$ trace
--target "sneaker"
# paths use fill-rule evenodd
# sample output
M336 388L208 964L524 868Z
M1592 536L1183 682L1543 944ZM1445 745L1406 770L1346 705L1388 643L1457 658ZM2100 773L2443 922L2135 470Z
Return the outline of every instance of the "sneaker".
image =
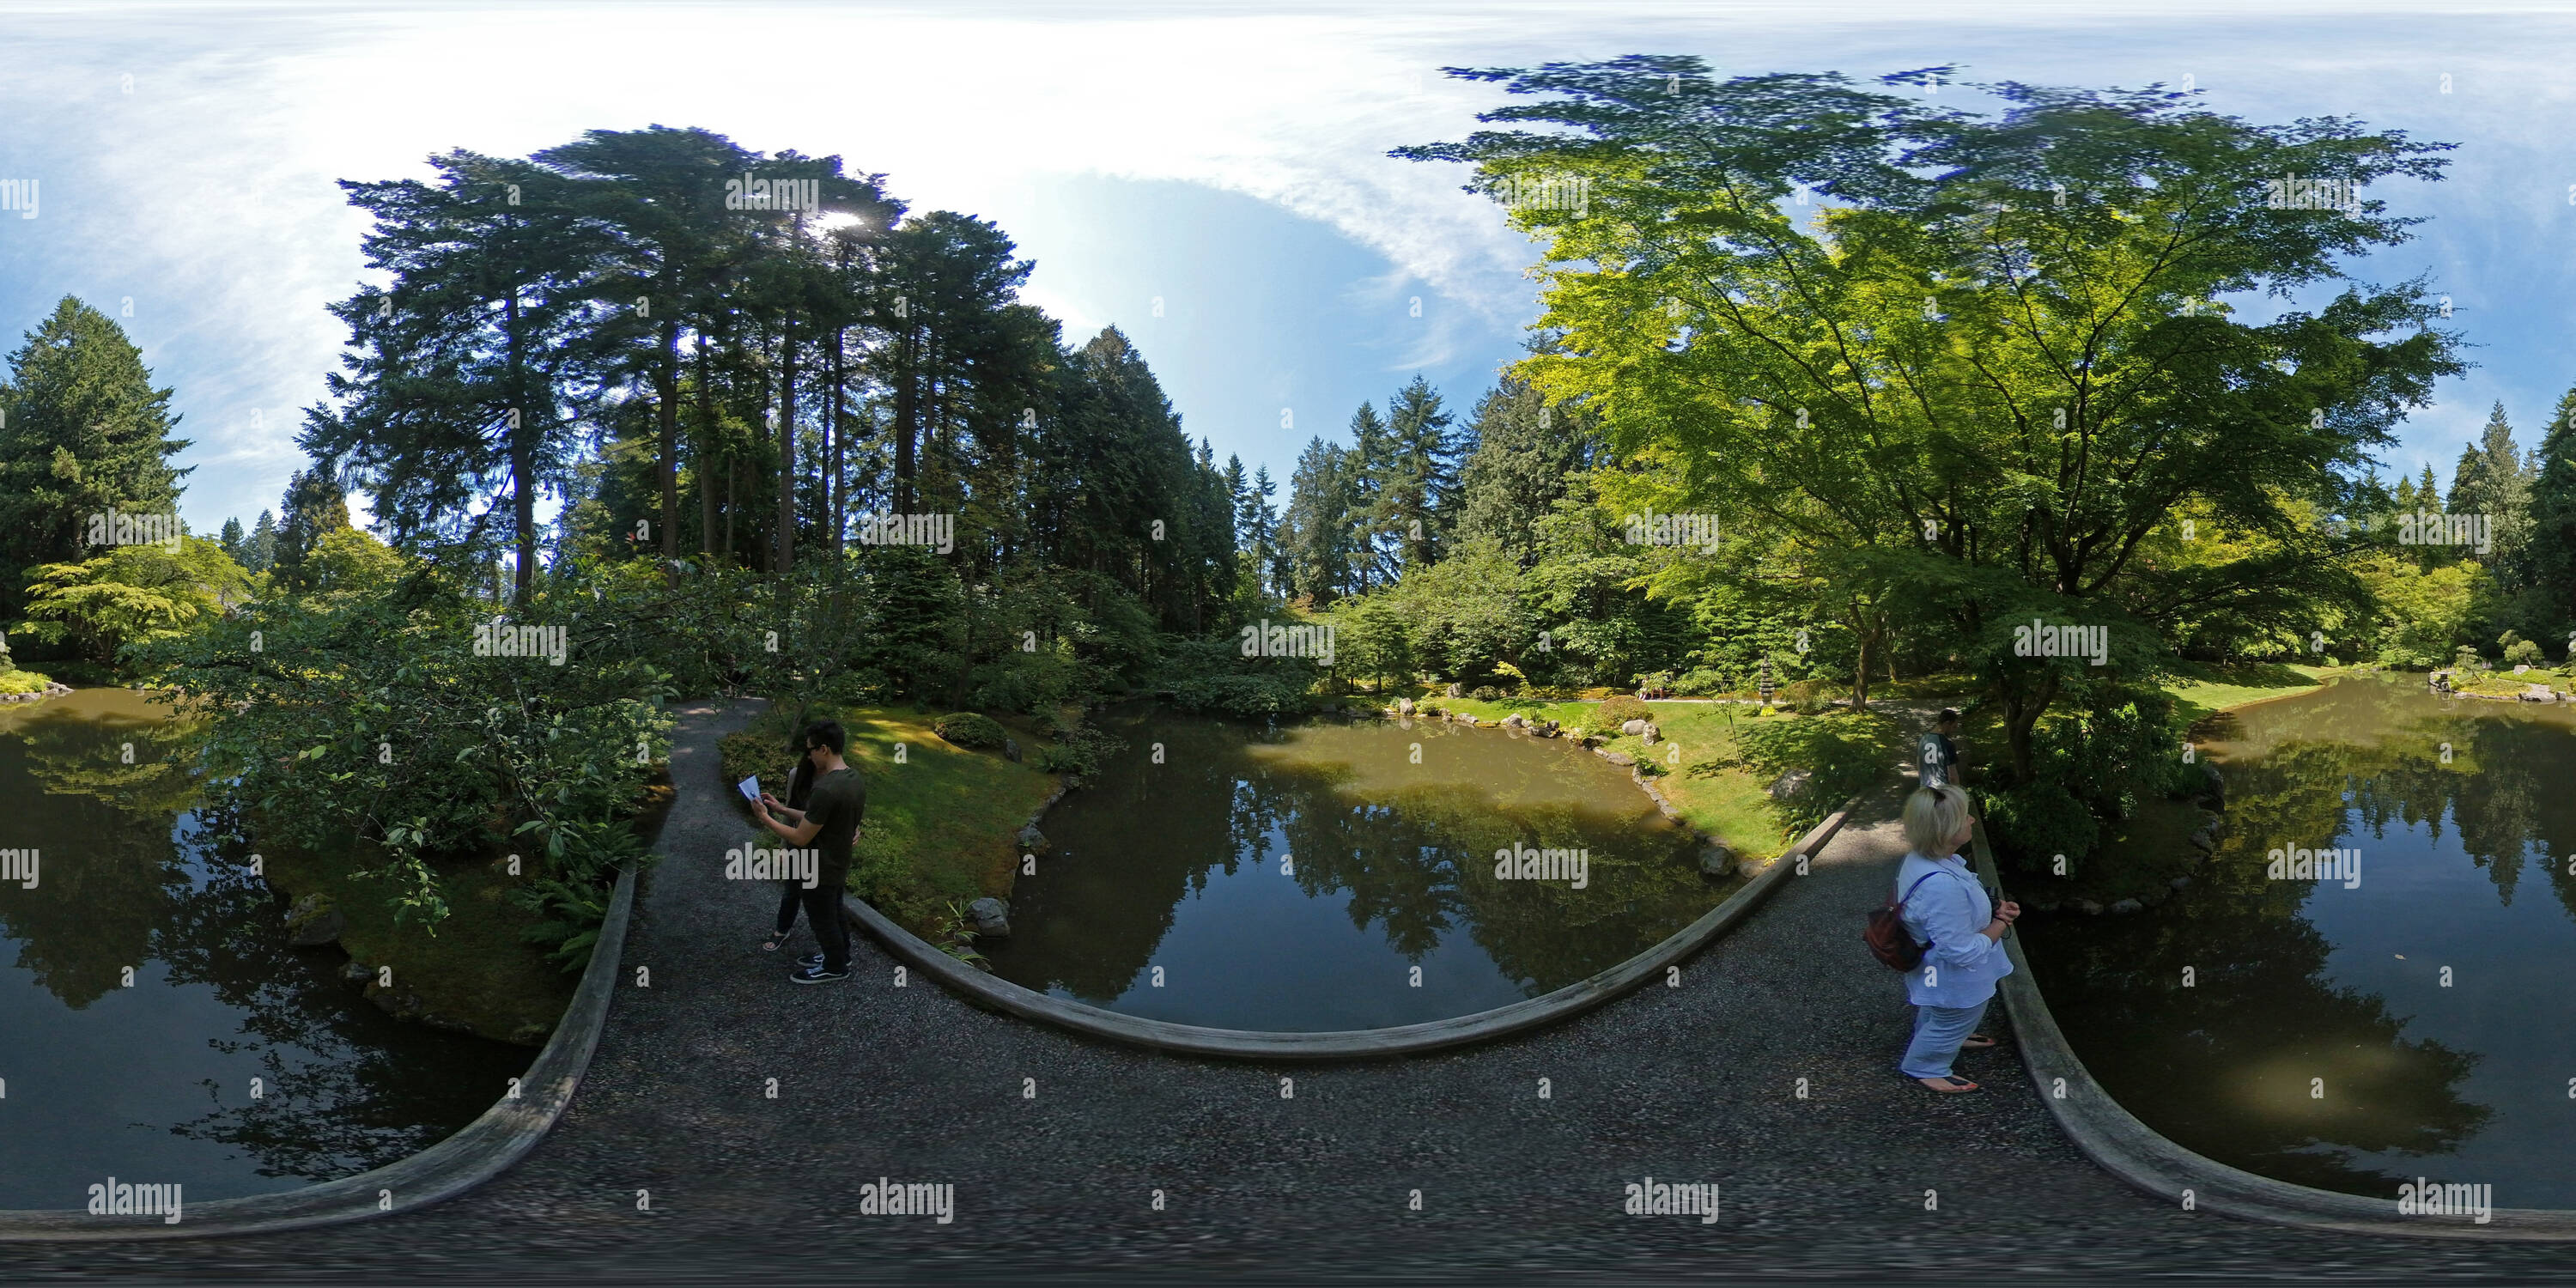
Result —
M848 978L848 971L833 972L825 970L821 963L818 962L804 967L790 974L790 982L798 984L815 984L840 981Z
M819 966L825 959L825 955L820 950L800 956L797 961L800 966Z

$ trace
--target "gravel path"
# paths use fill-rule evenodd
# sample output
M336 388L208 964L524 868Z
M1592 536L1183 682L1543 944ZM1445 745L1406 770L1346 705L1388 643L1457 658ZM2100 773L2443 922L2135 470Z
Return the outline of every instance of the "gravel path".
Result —
M719 782L714 741L759 709L749 702L686 706L672 766L681 789L597 1060L568 1115L526 1162L466 1198L388 1220L260 1238L50 1249L0 1245L0 1280L69 1274L393 1280L937 1278L1091 1274L1127 1282L1160 1268L1203 1283L1220 1271L1492 1280L1557 1270L1619 1276L2086 1277L2247 1275L2384 1279L2576 1277L2569 1251L2320 1235L2183 1212L2131 1192L2085 1161L2051 1126L2008 1048L1964 1057L1986 1093L1937 1099L1892 1070L1908 1019L1899 986L1855 941L1862 912L1882 898L1901 848L1891 823L1854 824L1750 923L1684 967L1680 988L1651 987L1557 1028L1469 1051L1376 1064L1278 1069L1160 1057L977 1011L932 986L893 987L894 963L862 937L848 983L791 987L782 961L757 951L773 888L721 880L721 851L748 832ZM1721 1220L1621 1215L1622 1184L1648 1177L1723 1185ZM955 1185L955 1220L859 1214L858 1184L877 1177ZM1893 817L1893 791L1863 817Z

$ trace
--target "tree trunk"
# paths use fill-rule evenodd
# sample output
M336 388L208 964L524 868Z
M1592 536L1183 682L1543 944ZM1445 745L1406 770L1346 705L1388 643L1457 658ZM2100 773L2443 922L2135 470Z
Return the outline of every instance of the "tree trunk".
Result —
M2016 687L2008 687L2006 693L2006 733L2013 780L2016 785L2029 783L2032 779L2033 733L2037 721L2051 703L2059 688L2059 678L2051 673L2033 692Z
M845 507L845 405L844 328L836 327L831 336L830 355L831 409L825 432L830 471L826 489L826 511L829 516L830 550L835 568L839 566L844 553Z
M513 605L524 610L531 594L536 544L534 526L534 443L538 417L527 406L519 305L515 283L505 305L514 419L509 435L509 449L513 478L513 508L516 530L517 565L514 578Z
M916 366L919 354L914 326L906 319L897 345L898 355L893 429L895 454L894 512L911 513L913 506L913 486L916 466L915 455L916 432L920 413Z
M659 421L661 551L665 564L665 576L670 575L669 562L676 559L678 551L677 525L678 503L677 491L678 387L678 319L674 316L663 323L661 360L656 374Z
M779 465L774 571L783 578L791 569L793 560L795 457L796 379L796 346L791 315L783 321L781 342L783 351L782 360L778 433Z
M700 498L701 524L700 553L712 555L716 550L717 506L716 490L716 462L719 455L718 430L714 412L712 387L711 348L708 337L702 330L697 337L699 426L700 445L696 467Z

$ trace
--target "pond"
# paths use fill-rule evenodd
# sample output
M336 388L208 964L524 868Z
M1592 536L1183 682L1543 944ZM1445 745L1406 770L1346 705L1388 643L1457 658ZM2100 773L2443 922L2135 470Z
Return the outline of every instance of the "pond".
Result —
M1626 773L1569 741L1429 721L1339 720L1269 727L1132 709L1104 722L1125 744L1088 786L1058 802L1041 824L1053 847L1015 886L1011 938L984 948L1001 978L1127 1014L1205 1026L1285 1032L1379 1028L1474 1013L1541 995L1616 965L1689 925L1741 884L1699 875L1692 831L1666 819ZM1497 877L1497 851L1510 851L1510 877Z
M190 797L191 730L128 689L90 689L40 704L0 707L0 851L36 851L34 865L11 859L0 892L0 1209L85 1208L88 1186L107 1181L180 1184L184 1204L289 1189L383 1165L438 1142L486 1110L530 1062L531 1050L394 1021L337 976L345 957L332 948L291 950L280 897L213 837Z
M2437 698L2416 678L2355 676L2310 694L2239 709L2200 730L2224 777L2228 831L2192 886L2157 908L2123 917L2029 916L2024 943L2036 977L2078 1055L2119 1102L2155 1130L2201 1154L2276 1179L2387 1199L2407 1180L2489 1184L2497 1207L2576 1208L2576 1014L2565 988L2576 947L2576 707ZM2291 868L2295 850L2359 853L2322 879Z

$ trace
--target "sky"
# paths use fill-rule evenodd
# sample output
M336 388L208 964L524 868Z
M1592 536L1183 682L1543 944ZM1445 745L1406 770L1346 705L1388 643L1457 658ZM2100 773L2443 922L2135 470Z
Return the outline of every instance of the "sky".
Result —
M1462 192L1463 168L1388 159L1389 147L1461 137L1504 95L1438 69L1689 52L1729 74L1836 69L1858 78L1948 62L1970 80L2200 88L2210 108L2267 123L2334 114L2458 145L2447 181L2383 183L2369 194L2429 220L2416 239L2351 266L2366 281L2425 277L2452 300L2475 366L2405 425L2392 468L2449 470L2500 400L2528 449L2576 369L2576 15L2539 4L2243 3L1531 4L1464 5L456 4L401 8L333 4L19 5L0 12L0 178L39 181L37 217L0 211L0 344L10 348L68 293L119 319L184 418L185 518L201 532L279 504L302 411L320 400L345 335L323 307L368 279L357 248L364 225L333 181L428 176L424 157L454 147L519 156L597 128L704 126L755 149L841 155L850 171L879 172L915 212L953 209L996 221L1037 265L1023 297L1060 319L1070 340L1118 325L1151 363L1191 434L1285 482L1310 436L1345 441L1353 410L1424 374L1464 418L1534 318L1533 247L1490 201Z

